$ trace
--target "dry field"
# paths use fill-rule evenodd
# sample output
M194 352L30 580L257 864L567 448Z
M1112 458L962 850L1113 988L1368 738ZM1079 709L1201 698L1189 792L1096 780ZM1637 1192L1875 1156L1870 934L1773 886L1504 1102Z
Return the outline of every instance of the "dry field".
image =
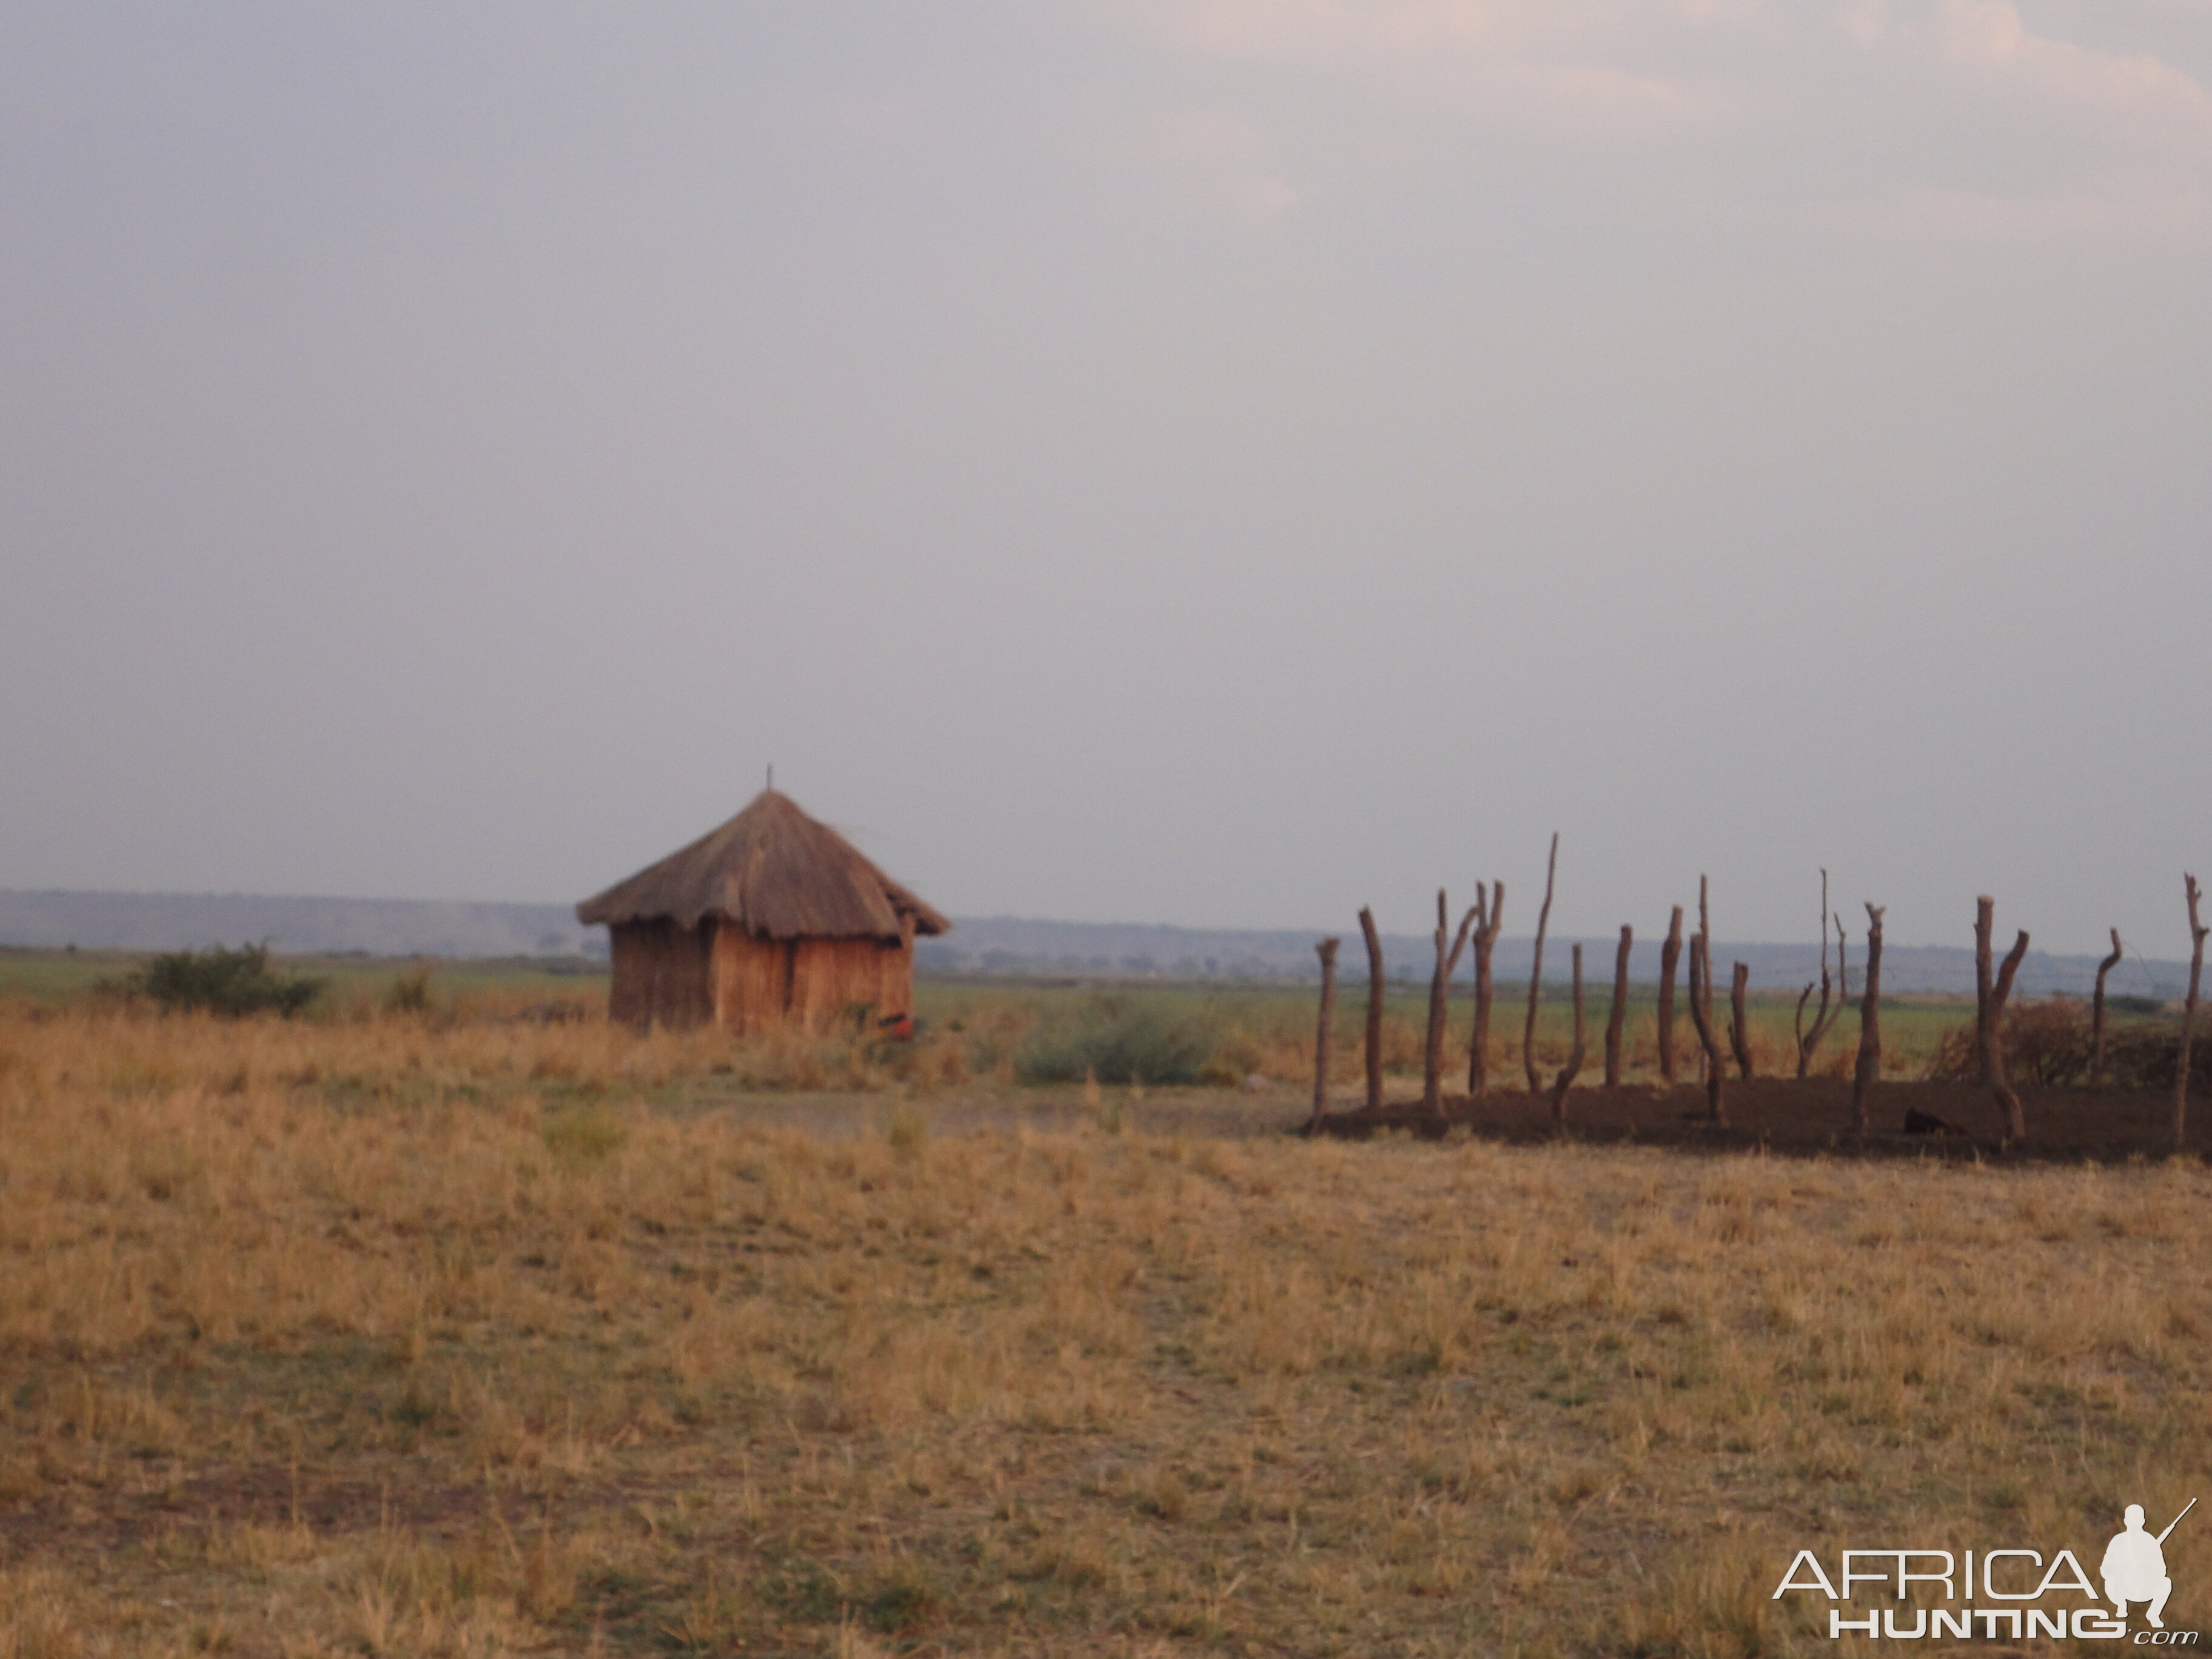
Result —
M1263 1133L1298 1102L1194 1091L1077 1110L1075 1097L915 1076L855 1103L752 1109L721 1085L792 1059L579 1024L401 1018L240 1024L0 1006L0 1659L111 1654L1757 1654L1856 1652L1770 1592L1797 1547L2068 1546L2092 1561L2129 1500L2166 1516L2212 1486L2212 1181L2197 1160L2010 1167L1455 1141L1310 1144ZM2212 1618L2212 1522L2170 1543L2178 1628Z

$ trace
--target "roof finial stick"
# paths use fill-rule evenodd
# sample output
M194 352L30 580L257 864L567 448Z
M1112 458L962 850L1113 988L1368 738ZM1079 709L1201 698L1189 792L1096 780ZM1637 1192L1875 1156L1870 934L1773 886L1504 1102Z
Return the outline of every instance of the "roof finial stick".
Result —
M773 791L773 763L769 763L767 768L767 779L766 787L769 790Z

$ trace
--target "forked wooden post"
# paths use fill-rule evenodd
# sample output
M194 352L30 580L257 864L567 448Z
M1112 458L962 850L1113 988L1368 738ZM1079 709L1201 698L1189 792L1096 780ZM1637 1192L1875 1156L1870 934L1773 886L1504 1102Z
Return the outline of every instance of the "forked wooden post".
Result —
M1670 1086L1676 1082L1674 1004L1676 975L1683 946L1683 907L1672 908L1669 927L1662 947L1660 979L1657 992L1656 1036L1658 1063L1662 1081Z
M2199 1003L2205 942L2209 929L2201 922L2199 913L2200 889L2195 876L2185 873L2185 890L2192 943L2191 973L2184 1008L2178 1063L2172 1128L2173 1148L2179 1152L2185 1146L2194 1024Z
M1317 1125L1326 1115L1331 1068L1336 957L1340 941L1337 937L1327 937L1315 945L1321 964L1322 983L1316 1034L1312 1113L1309 1126Z
M1504 884L1494 882L1486 902L1479 884L1474 913L1476 923L1472 937L1474 952L1474 1010L1469 1054L1468 1093L1474 1098L1486 1094L1488 1046L1493 1003L1492 952L1502 927Z
M1541 1091L1541 1081L1534 1045L1539 1005L1540 1000L1542 957L1555 878L1559 836L1556 831L1552 838L1545 895L1535 935L1524 1027L1523 1062L1528 1090L1533 1095Z
M1365 1027L1364 1058L1367 1109L1379 1111L1382 1103L1382 1033L1385 990L1385 972L1381 941L1370 908L1362 907L1359 918L1370 966L1370 992Z
M1796 1077L1801 1080L1808 1078L1815 1054L1834 1021L1839 1017L1848 994L1847 985L1831 1000L1832 985L1827 963L1828 893L1827 871L1822 868L1822 936L1819 1006L1810 1032L1804 1028L1804 1008L1814 987L1808 981L1796 1004L1795 1028L1798 1050ZM1836 919L1838 940L1838 964L1841 968L1843 933L1839 915Z
M1881 1074L1881 1047L1879 1018L1880 980L1885 908L1867 903L1869 922L1867 968L1861 1014L1860 1042L1854 1075L1853 1102L1855 1130L1863 1136L1869 1131L1870 1097Z
M2103 1078L2106 1023L2106 981L2110 971L2123 960L2124 950L2117 927L2109 930L2113 949L2100 963L2096 975L2093 1004L2091 1078L2092 1083L2101 1083Z
M1432 1114L1442 1115L1442 1073L1449 982L1475 917L1475 909L1470 908L1459 925L1457 934L1447 951L1448 901L1445 890L1440 889L1437 896L1437 924L1434 936L1436 958L1432 975L1424 1053L1424 1107Z
M1583 1064L1586 1054L1582 945L1577 943L1572 948L1573 1040L1567 1061L1556 1076L1551 1095L1551 1115L1555 1124L1565 1122L1566 1100Z
M1607 1087L1618 1086L1620 1081L1622 1047L1629 988L1630 963L1633 937L1632 926L1623 925L1617 951L1613 997L1605 1042L1605 1082Z

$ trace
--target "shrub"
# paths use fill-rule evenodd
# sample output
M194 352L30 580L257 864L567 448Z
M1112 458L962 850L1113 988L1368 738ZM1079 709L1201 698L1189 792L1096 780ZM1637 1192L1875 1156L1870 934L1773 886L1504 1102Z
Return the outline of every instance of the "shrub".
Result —
M420 1014L428 1012L432 1006L431 990L432 969L428 963L418 963L395 975L384 999L384 1007L387 1012Z
M1023 1082L1079 1082L1089 1070L1106 1082L1176 1085L1200 1082L1214 1046L1215 1034L1209 1022L1197 1017L1176 1015L1156 1002L1112 995L1096 997L1071 1016L1046 1022L1033 1033L1019 1054L1017 1070Z
M2009 1007L2003 1024L2007 1073L2013 1083L2047 1086L2086 1084L2091 1081L2091 1025L2088 1008L2077 999L2054 999ZM2116 1088L2166 1089L2174 1084L2179 1054L2179 1020L2165 1019L2107 1021L2103 1083ZM1974 1028L1970 1021L1945 1032L1929 1066L1929 1079L1940 1082L1978 1082L1974 1054ZM2212 1044L2200 1036L2191 1053L2191 1088L2212 1089Z
M2179 1020L2171 1019L2136 1023L2107 1032L2106 1073L2108 1079L2125 1086L2165 1090L2173 1087L2179 1066ZM2191 1057L2191 1090L2212 1091L2212 1031L2200 1012Z
M2076 1000L2055 1000L2022 1004L2008 1009L2003 1027L2008 1076L2015 1081L2048 1086L2087 1081L2092 1059L2090 1020L2087 1008ZM2112 1032L2108 1024L2108 1052Z
M234 951L218 945L199 952L186 951L155 955L125 982L130 994L146 996L166 1012L203 1010L228 1018L273 1011L289 1018L306 1007L325 988L322 979L276 975L269 966L267 945L242 945Z

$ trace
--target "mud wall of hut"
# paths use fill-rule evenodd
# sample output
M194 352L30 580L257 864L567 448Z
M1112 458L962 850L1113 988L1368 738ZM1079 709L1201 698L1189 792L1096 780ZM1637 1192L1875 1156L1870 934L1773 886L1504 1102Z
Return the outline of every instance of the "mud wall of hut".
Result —
M712 922L696 929L683 929L665 918L615 925L611 929L610 1018L633 1024L682 1027L700 1024L713 1015L710 977Z
M876 1019L912 1012L912 949L910 938L894 941L871 939L775 940L709 918L696 929L683 929L666 919L617 925L612 928L611 1018L640 1026L690 1027L711 1022L743 1035L787 1023L809 1031L824 1030L856 1007L868 1007Z
M857 1006L871 1008L876 1018L910 1013L912 1006L912 953L910 939L891 941L866 939L776 940L752 935L726 923L715 931L712 953L712 1016L718 1024L739 1033L753 1032L785 1022L810 1031L824 1030Z

